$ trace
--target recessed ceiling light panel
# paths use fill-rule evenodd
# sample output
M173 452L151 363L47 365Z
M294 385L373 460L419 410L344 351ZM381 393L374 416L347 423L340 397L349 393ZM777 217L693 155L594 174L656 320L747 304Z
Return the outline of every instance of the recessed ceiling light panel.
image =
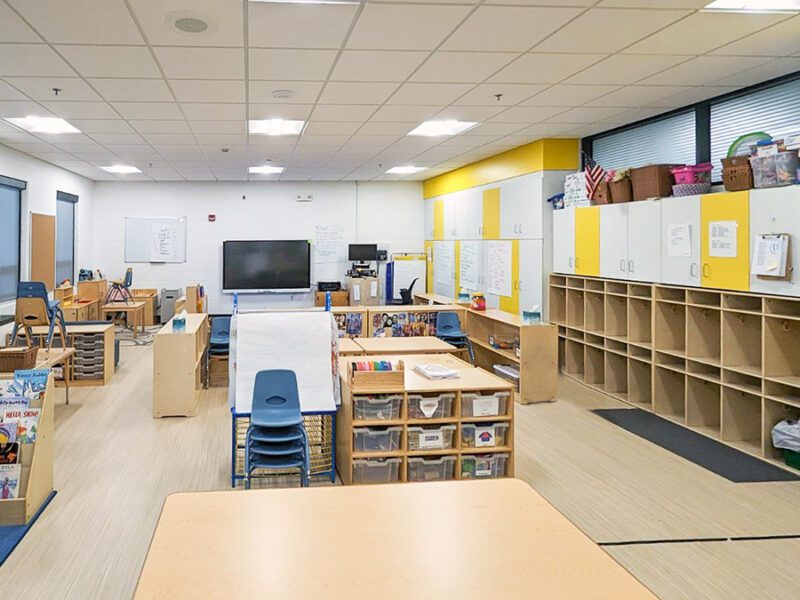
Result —
M704 7L704 10L711 11L743 12L796 12L800 11L800 0L715 0Z
M63 134L66 133L80 133L80 131L63 119L50 117L25 116L27 117L9 118L4 118L7 122L33 133Z
M109 173L116 174L130 174L141 173L141 170L133 166L125 165L114 165L110 166L99 167L103 170Z
M208 23L201 19L193 17L183 17L177 19L174 24L178 30L188 33L202 33L208 30Z
M396 166L386 171L387 174L394 174L403 175L414 174L428 169L426 167L406 166Z
M287 120L276 118L277 119L253 120L248 121L249 134L278 136L285 135L298 135L302 133L305 125L305 121L299 120Z
M417 136L423 136L436 137L457 135L475 127L479 123L475 122L465 122L453 120L433 120L424 122L408 133L408 135Z
M279 174L283 172L284 168L268 165L263 165L261 166L255 166L249 167L249 173L254 174Z

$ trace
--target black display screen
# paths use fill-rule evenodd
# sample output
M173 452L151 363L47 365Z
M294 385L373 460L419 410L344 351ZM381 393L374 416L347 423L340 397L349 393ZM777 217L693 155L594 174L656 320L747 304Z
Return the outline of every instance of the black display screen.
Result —
M223 246L223 291L246 290L284 290L307 289L311 287L310 281L311 277L310 269L311 246L308 240L266 241L224 241Z

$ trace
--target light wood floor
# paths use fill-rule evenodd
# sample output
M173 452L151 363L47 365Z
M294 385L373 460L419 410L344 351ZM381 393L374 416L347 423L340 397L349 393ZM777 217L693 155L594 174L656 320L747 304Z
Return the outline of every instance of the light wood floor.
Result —
M124 346L119 370L108 387L72 389L70 407L63 405L63 390L58 391L55 476L58 495L0 570L2 598L48 599L119 599L131 597L164 497L176 491L228 489L230 418L223 388L213 388L205 393L196 419L151 419L151 348ZM597 542L609 542L800 533L800 483L732 484L627 433L588 412L592 408L622 405L573 382L561 380L560 402L545 405L517 406L517 476L527 481ZM779 599L800 597L800 579L791 580L800 541L785 541L639 545L606 547L610 553L665 600Z

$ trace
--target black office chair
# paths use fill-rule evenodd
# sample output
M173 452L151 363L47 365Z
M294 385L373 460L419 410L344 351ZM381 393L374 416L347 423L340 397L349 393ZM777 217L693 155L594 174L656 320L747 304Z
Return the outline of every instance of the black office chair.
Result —
M393 305L409 305L413 304L413 290L414 286L418 280L416 277L412 282L408 288L403 288L400 290L401 300L393 300Z

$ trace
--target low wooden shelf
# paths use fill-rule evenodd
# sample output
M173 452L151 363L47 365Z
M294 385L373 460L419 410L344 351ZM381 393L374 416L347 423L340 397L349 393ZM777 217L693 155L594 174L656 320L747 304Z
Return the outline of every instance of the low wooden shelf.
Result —
M149 326L157 325L157 316L158 290L151 288L135 288L130 290L133 300L137 302L144 302L144 325Z
M112 316L117 313L124 313L126 316L127 323L132 329L134 338L137 337L139 328L141 328L141 332L144 333L144 309L145 303L132 301L126 302L121 301L105 304L100 308L104 318L106 318L110 315Z

